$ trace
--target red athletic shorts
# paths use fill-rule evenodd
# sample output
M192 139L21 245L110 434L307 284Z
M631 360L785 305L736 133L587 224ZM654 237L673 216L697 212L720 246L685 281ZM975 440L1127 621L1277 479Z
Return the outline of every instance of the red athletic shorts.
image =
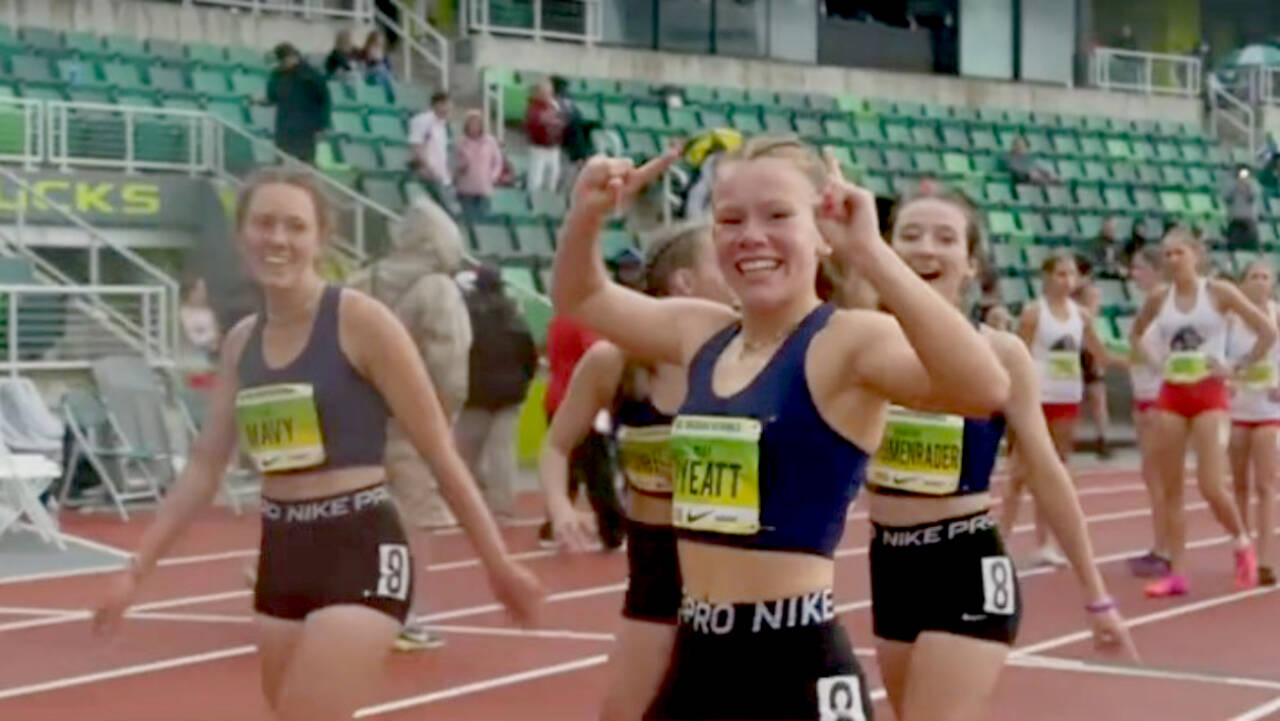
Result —
M1133 400L1133 411L1136 413L1142 413L1156 408L1157 402L1156 400Z
M1043 403L1042 408L1046 421L1051 423L1058 420L1074 420L1078 417L1080 404L1078 403Z
M1280 427L1280 419L1269 419L1265 420L1232 420L1232 425L1244 429L1251 429L1263 427Z
M1189 419L1209 411L1227 411L1230 407L1231 396L1226 380L1220 377L1211 377L1192 384L1182 384L1162 383L1156 407Z

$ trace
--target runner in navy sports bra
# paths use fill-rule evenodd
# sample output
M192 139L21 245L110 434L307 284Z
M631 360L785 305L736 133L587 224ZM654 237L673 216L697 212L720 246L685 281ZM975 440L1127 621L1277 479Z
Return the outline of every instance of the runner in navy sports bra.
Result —
M742 312L690 298L652 299L609 282L601 261L598 237L611 212L661 175L676 156L672 152L636 170L627 159L593 158L579 176L556 256L552 293L558 310L574 316L637 356L689 367L688 395L672 427L671 449L676 467L673 501L684 596L671 667L646 717L661 719L870 719L870 695L847 638L836 618L833 554L843 531L848 507L863 479L867 450L878 447L889 400L984 416L1003 406L1010 381L990 347L955 308L947 304L881 242L873 195L828 174L814 151L793 138L757 137L720 161L713 193L715 251L720 266ZM815 288L820 256L830 252L839 267L856 269L898 317L866 310L837 310L820 302Z
M457 451L428 374L407 332L388 308L361 293L325 285L315 269L331 227L328 203L305 174L264 170L245 185L237 205L237 228L246 261L266 300L263 312L240 322L227 336L210 412L187 464L144 535L128 570L114 578L94 620L98 630L114 629L147 574L214 495L237 442L262 473L262 541L254 600L263 692L271 709L281 718L348 718L376 693L384 663L413 595L413 565L403 530L383 482L382 454L385 424L393 415L436 472L440 485L484 563L495 595L523 622L528 622L545 592L533 576L509 560L496 525Z
M681 586L675 535L671 525L672 467L668 444L671 422L685 396L686 374L682 367L669 364L647 365L631 360L614 344L604 341L596 342L578 364L546 437L538 468L556 536L571 550L585 550L593 537L589 514L576 512L568 495L569 453L589 431L598 412L611 408L616 434L619 463L629 493L627 530L628 586L622 611L624 619L615 652L611 655L612 680L599 717L611 721L639 720L655 694L669 663L681 600ZM652 243L646 253L645 290L652 296L697 297L728 305L732 299L712 252L709 226L697 225L670 231Z
M1025 347L1016 335L983 326L981 333L1010 375L1012 390L1009 401L994 414L960 416L928 411L929 405L891 408L885 436L867 474L873 537L870 547L873 628L877 639L877 663L898 721L945 721L987 717L993 690L1017 632L1023 602L1016 574L990 512L990 478L1006 424L1012 430L1030 489L1076 569L1097 645L1106 650L1124 649L1136 661L1129 637L1092 559L1092 549L1072 482L1057 454L1041 409L1037 371ZM974 209L962 195L940 191L901 201L893 213L892 247L900 257L942 297L958 307L984 253L982 225Z

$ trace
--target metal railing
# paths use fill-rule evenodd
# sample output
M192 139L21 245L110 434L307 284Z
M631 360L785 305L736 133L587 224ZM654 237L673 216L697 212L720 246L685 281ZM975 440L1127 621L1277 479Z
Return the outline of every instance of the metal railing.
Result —
M543 39L563 40L593 44L600 42L603 37L603 16L601 0L462 0L461 15L464 33L500 34ZM568 24L553 22L549 24L546 10L562 10L577 9L581 22L579 27L572 27Z
M1108 90L1134 92L1150 95L1159 94L1195 97L1201 93L1202 68L1201 60L1193 56L1145 52L1105 47L1097 47L1090 58L1092 83L1096 87Z
M210 150L206 135L204 111L76 102L47 101L45 111L48 160L65 172L72 166L118 168L128 172L140 170L163 170L196 174L209 170L211 165Z
M399 35L403 59L401 72L405 81L413 82L414 55L436 70L439 78L439 89L447 90L449 86L450 45L448 39L427 21L397 0L390 0L398 11L400 22L398 23L382 12L374 4L373 9L375 19Z
M166 288L156 285L57 286L36 284L0 284L0 370L12 373L41 369L88 369L94 360L111 355L141 353L149 363L163 363L171 356L165 352L171 311L166 300ZM120 337L115 316L123 316L141 332L141 343L130 343ZM104 308L111 308L112 314L105 313Z
M1280 67L1265 67L1260 66L1247 69L1252 97L1257 98L1261 104L1280 106Z
M1258 137L1256 113L1251 105L1232 94L1214 77L1210 77L1209 83L1210 117L1210 130L1214 138L1221 142L1227 140L1222 133L1224 125L1239 134L1241 140L1251 155L1256 154Z
M44 157L44 105L41 101L23 98L1 98L0 103L0 161L9 162L19 162L29 169L34 167L37 160Z
M305 18L320 17L348 18L356 21L367 22L371 20L374 0L183 0L184 5L209 5L241 10L248 10L253 13L269 12L300 15Z
M0 166L0 181L17 189L17 197L13 237L0 233L0 254L21 256L31 260L37 279L66 286L103 286L106 281L103 270L104 266L125 266L163 290L165 307L163 332L155 336L128 316L119 312L101 299L93 296L93 308L85 311L107 323L119 340L149 358L171 358L179 337L177 310L180 300L179 285L168 274L130 249L100 232L66 206L48 197L42 189L7 168ZM26 212L29 204L46 208L61 218L65 225L84 233L85 242L79 245L84 254L78 269L72 270L46 259L41 252L27 243Z

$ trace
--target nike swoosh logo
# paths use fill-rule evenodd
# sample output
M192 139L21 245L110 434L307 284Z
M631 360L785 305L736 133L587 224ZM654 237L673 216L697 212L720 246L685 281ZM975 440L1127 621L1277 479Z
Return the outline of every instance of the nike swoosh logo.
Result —
M693 523L698 521L712 514L712 511L705 511L698 513L689 513L686 517L686 521L689 523Z

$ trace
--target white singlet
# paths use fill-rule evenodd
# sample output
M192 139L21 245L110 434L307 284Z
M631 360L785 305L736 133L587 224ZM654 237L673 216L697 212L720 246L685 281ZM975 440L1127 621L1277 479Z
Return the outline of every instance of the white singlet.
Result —
M1140 402L1154 402L1158 397L1162 379L1161 364L1162 354L1155 325L1151 324L1138 342L1148 363L1141 365L1131 365L1130 376L1133 400Z
M1277 379L1280 374L1280 356L1277 352L1277 346L1273 345L1262 361L1245 369L1242 374L1232 379L1233 392L1230 413L1232 420L1248 422L1256 422L1280 419L1280 403L1270 398L1277 386ZM1233 366L1246 356L1252 349L1256 341L1256 334L1237 316L1233 314L1229 318L1226 346L1226 357ZM1276 321L1276 308L1274 302L1268 301L1265 311L1268 321L1274 325Z
M1040 382L1041 400L1043 404L1077 404L1081 402L1084 388L1081 355L1084 329L1082 316L1077 304L1073 300L1067 299L1068 316L1066 320L1060 320L1050 311L1047 299L1042 298L1037 301L1038 313L1036 332L1031 345L1031 353L1036 362Z
M1227 319L1214 305L1207 284L1207 279L1201 278L1197 280L1194 305L1189 312L1184 312L1176 307L1176 289L1172 286L1153 323L1157 329L1160 345L1163 381L1176 384L1195 384L1209 377L1211 360L1225 365L1225 354Z

